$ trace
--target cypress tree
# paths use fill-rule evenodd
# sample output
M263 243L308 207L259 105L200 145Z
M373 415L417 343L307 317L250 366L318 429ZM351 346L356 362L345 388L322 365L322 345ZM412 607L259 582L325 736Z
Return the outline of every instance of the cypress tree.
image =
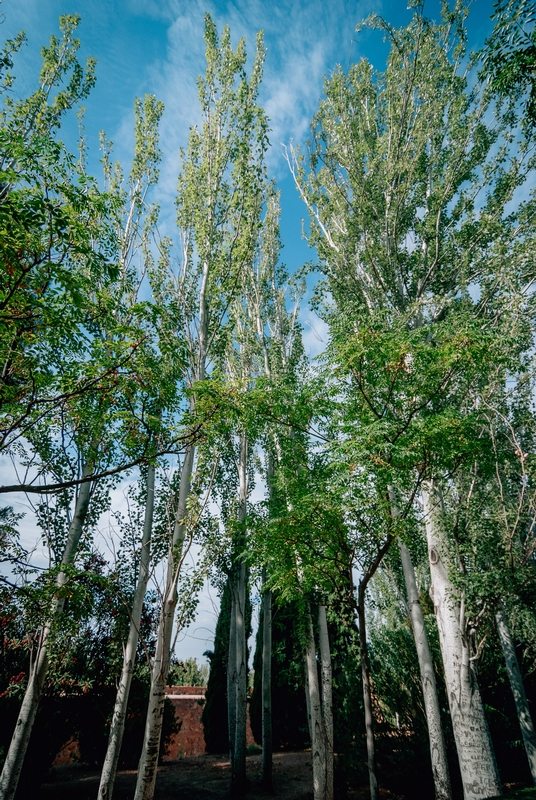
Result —
M215 633L214 650L205 652L210 661L210 671L205 698L205 703L201 719L204 729L204 735L207 752L211 754L225 753L229 750L227 708L227 667L231 605L231 593L228 580L222 595L219 615Z
M222 594L219 614L215 633L214 650L204 652L210 661L210 671L205 698L205 702L201 718L204 729L204 735L207 753L212 754L229 753L227 697L227 669L229 642L231 606L231 591L228 579ZM251 631L251 604L248 593L246 601L246 629L248 639Z
M292 603L280 606L274 598L274 606L272 626L272 703L273 749L300 750L308 745L309 737L304 689L303 655L301 651L301 638L296 628L296 622L298 615L296 604ZM260 744L262 739L262 611L261 609L254 661L254 680L250 706L250 718L252 731L256 742Z

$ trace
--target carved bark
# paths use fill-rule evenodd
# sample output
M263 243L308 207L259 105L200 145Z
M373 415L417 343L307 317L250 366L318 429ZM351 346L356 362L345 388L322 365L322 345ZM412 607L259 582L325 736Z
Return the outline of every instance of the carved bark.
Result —
M438 627L449 705L461 774L465 800L473 800L501 795L501 787L476 676L470 657L462 608L454 593L447 569L445 543L439 527L436 523L431 494L433 487L425 484L422 490L432 587L432 594Z
M98 800L111 800L124 731L130 688L134 669L143 605L148 583L150 566L150 557L154 502L155 465L149 465L147 475L146 487L147 491L144 525L141 546L138 580L134 594L128 638L125 646L122 671L117 692L115 705L109 735L109 739L98 792Z
M315 641L311 615L308 611L307 618L307 633L308 639L305 654L306 693L308 700L309 724L311 736L314 800L326 800L326 763L325 734L321 700L319 688Z
M406 588L408 608L417 652L428 730L430 751L435 790L436 800L451 800L452 795L445 744L441 723L441 719L434 670L421 608L413 564L407 546L400 540L399 545Z
M0 799L5 800L13 800L15 794L46 678L49 663L48 656L48 642L51 630L55 620L63 611L65 600L62 590L68 580L66 573L60 570L56 580L56 593L53 601L50 615L41 632L36 658L30 676L0 779ZM65 567L71 564L76 554L89 506L91 491L91 482L81 483L76 503L74 515L70 525L60 567ZM91 474L91 470L84 467L83 476Z
M524 744L534 785L536 785L536 733L528 704L517 657L506 614L503 608L500 608L496 615L496 624L505 660L507 672L515 703Z

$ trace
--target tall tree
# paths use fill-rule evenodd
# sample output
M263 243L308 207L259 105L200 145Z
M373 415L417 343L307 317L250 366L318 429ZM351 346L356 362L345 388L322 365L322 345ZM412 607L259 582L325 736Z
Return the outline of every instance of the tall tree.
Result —
M359 421L367 455L353 451L357 463L368 469L364 456L406 483L406 496L413 496L422 476L439 479L453 459L459 463L463 453L445 450L445 444L463 441L448 432L455 415L467 421L479 406L467 397L486 392L491 382L504 380L506 361L486 359L478 364L479 390L473 382L477 376L474 351L459 352L456 364L447 357L442 364L437 347L442 338L445 356L465 328L467 344L488 338L488 351L499 355L499 337L511 334L511 357L516 359L523 336L520 327L514 332L512 309L527 300L532 278L516 259L509 263L507 254L526 247L531 228L524 223L529 208L521 207L515 222L504 210L524 177L522 165L530 163L532 144L527 138L512 146L511 117L498 109L493 125L485 122L495 100L489 86L475 83L472 89L460 68L465 52L465 5L458 3L435 25L417 13L408 27L399 31L375 16L367 23L382 30L391 47L385 72L379 74L364 59L345 74L340 67L326 85L326 96L314 120L308 170L297 155L290 163L311 217L311 242L317 246L330 300L325 311L338 352L337 362L365 403ZM444 591L438 587L436 609L451 699L461 696L469 705L453 717L466 799L499 792L500 788L470 655L466 652L453 671L446 660L453 645L464 647L466 620L457 612L451 628L445 625L452 605L460 602L449 576L455 564L444 565ZM428 367L418 359L414 344L398 350L395 330L411 337L427 336L436 376L424 391ZM385 370L386 390L369 392L363 380L371 368ZM438 579L435 566L446 551L438 525L430 553L431 572ZM395 402L396 391L411 374L421 383ZM349 343L362 334L369 344L349 359ZM390 344L381 357L375 344L386 334ZM368 446L377 435L378 450L372 453ZM469 707L480 717L469 724ZM419 442L409 442L420 425ZM478 444L468 429L466 443ZM470 753L480 753L477 768ZM392 402L401 404L391 417ZM406 478L417 478L411 489Z
M231 45L229 28L225 28L220 43L213 19L205 17L206 74L198 83L203 125L201 130L192 129L179 180L177 207L177 219L182 239L180 270L177 276L166 273L168 251L165 247L159 269L152 278L155 296L170 316L177 314L176 324L184 331L188 361L186 379L191 389L189 400L191 414L199 405L200 383L209 380L207 371L222 342L223 324L229 304L239 288L241 271L251 260L259 229L264 175L263 157L267 144L267 121L257 102L264 53L261 36L257 42L257 48L250 77L245 72L246 52L243 39L234 52ZM182 547L189 523L188 506L196 451L193 445L186 450L182 463L177 514L170 548L156 653L154 658L151 696L146 731L135 796L136 800L150 800L154 793L165 684L170 661L174 616L177 600L176 588L182 559Z

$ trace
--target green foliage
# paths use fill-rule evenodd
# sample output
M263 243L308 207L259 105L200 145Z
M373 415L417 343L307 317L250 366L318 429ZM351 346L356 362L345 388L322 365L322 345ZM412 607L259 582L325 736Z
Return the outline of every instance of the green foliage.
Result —
M4 266L0 290L0 450L61 490L36 504L36 519L51 556L51 568L36 572L18 537L19 514L0 509L0 546L12 575L1 579L0 746L5 750L39 637L55 596L65 600L64 613L51 623L49 676L30 754L37 778L66 739L75 734L86 763L101 764L139 562L146 464L189 443L197 454L182 523L188 540L203 548L197 570L182 569L176 581L180 626L193 618L200 581L212 567L222 595L202 720L208 753L227 752L227 668L232 577L242 558L254 575L264 569L276 597L272 664L275 749L304 747L308 738L303 687L304 614L320 600L327 601L333 669L337 769L339 789L363 779L364 744L352 567L365 587L393 540L403 537L419 566L426 626L437 669L440 648L424 574L423 517L418 501L422 481L435 481L439 522L456 598L463 598L463 630L478 663L483 694L503 776L522 775L521 745L494 631L494 612L504 602L526 671L532 670L536 651L535 598L534 260L536 197L527 179L534 169L536 10L529 0L497 2L494 33L479 64L466 53L466 4L457 0L436 23L425 18L419 2L409 26L398 30L374 14L361 25L384 35L390 47L385 71L365 61L332 72L313 122L307 155L291 150L288 160L311 219L309 241L316 249L320 274L312 304L329 326L330 344L314 369L306 366L298 316L305 282L280 263L279 195L266 174L269 122L258 101L265 51L260 34L249 72L244 39L234 49L227 26L220 37L212 17L205 16L206 72L197 82L202 122L191 130L181 161L176 207L179 241L157 238L158 207L150 201L161 161L158 129L164 106L151 95L135 101L133 166L126 177L102 133L103 186L86 173L84 136L75 158L57 138L61 122L87 95L95 81L94 62L78 63L77 15L60 18L60 37L50 38L36 92L20 101L7 92L22 33L0 51L0 254ZM398 791L429 792L430 777L422 767L428 739L412 634L400 593L400 567L392 554L373 580L368 612L370 656L382 783ZM79 552L62 570L67 582L56 586L81 467L97 474L119 471L140 464L140 482L130 481L127 516L112 510L113 478L95 483ZM146 596L122 765L134 765L139 751L158 613L157 594ZM155 564L170 554L178 575L178 546L172 546L181 474L161 464L152 548ZM121 540L112 570L91 545L100 514L110 508ZM248 444L248 496L260 471L266 480L269 498L239 508L237 467L243 438ZM206 685L207 670L189 659L172 663L168 681L178 685ZM251 707L252 730L260 741L261 615ZM448 705L438 668L442 710ZM167 704L166 731L172 731L172 709Z
M78 740L81 760L86 764L99 765L103 762L116 692L116 680L122 667L122 645L128 631L129 618L126 608L118 597L118 588L101 558L92 555L69 583L66 611L59 625L54 628L50 650L50 668L42 704L39 709L27 756L33 770L25 770L20 788L21 798L36 791L62 746L72 738ZM31 585L23 591L4 590L2 596L0 680L0 746L7 750L27 681L29 668L38 640L40 624L48 612L48 604L43 605L43 592L39 585ZM154 648L154 625L158 612L154 598L148 596L142 619L136 669L129 701L126 730L120 761L123 768L135 768L141 750L151 675L146 665L146 650ZM165 710L161 755L165 752L171 738L178 729L173 705L168 701Z
M405 602L404 583L398 558L391 552L384 569L376 574L372 582L368 630L370 638L369 652L374 695L379 757L385 786L404 793L414 791L419 780L418 791L424 796L433 793L431 765L426 771L422 769L424 757L429 765L429 745L422 689L413 634ZM457 780L456 754L450 721L442 668L439 641L432 605L428 595L429 581L424 563L420 571L420 598L428 641L433 661L439 702L453 783Z
M195 686L206 687L209 675L209 666L204 664L198 665L196 658L189 658L183 661L172 661L168 675L168 684L174 686Z
M536 86L535 82L536 66L536 35L534 27L536 19L536 8L531 0L496 0L492 18L494 25L492 36L487 40L482 56L484 75L488 76L495 91L512 106L523 97L528 123L533 125L536 119Z
M298 628L299 606L295 603L284 604L274 601L272 623L272 654L271 675L272 697L272 733L274 750L302 750L309 744L309 736L304 687L304 663ZM250 719L253 736L258 744L262 744L262 664L263 614L261 609L253 664L254 674L253 689L250 702Z
M231 591L228 581L221 596L220 610L216 627L213 652L208 651L204 654L210 659L210 671L201 720L203 725L206 748L207 752L212 754L227 753L229 749L227 705L227 670L231 604Z
M220 610L216 627L214 643L214 650L205 652L210 662L210 670L201 720L204 730L204 735L207 753L214 754L229 753L227 695L227 673L230 629L231 599L231 584L228 578L221 595ZM248 593L246 597L246 612L245 616L246 632L246 642L249 637L251 630L251 618L252 608Z

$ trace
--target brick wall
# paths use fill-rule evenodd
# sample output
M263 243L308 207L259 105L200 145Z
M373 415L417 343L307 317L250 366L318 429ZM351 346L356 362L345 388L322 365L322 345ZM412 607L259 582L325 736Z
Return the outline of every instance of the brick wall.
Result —
M205 742L201 717L205 695L205 687L177 686L166 687L166 695L174 705L176 714L182 724L179 733L172 738L167 756L163 760L172 760L186 756L197 756L205 754ZM78 756L78 743L72 739L62 749L54 761L55 766L72 763ZM247 722L247 745L254 744L248 713Z
M173 738L165 760L177 759L182 756L196 756L201 755L206 751L201 718L205 694L205 687L182 687L172 686L166 688L166 696L174 705L176 715L181 723L181 729Z
M205 687L179 687L173 686L166 688L166 694L175 707L177 717L182 723L180 731L173 738L165 760L171 760L185 756L197 756L205 753L205 744L201 717L205 693ZM255 744L251 730L248 713L247 722L247 744Z

